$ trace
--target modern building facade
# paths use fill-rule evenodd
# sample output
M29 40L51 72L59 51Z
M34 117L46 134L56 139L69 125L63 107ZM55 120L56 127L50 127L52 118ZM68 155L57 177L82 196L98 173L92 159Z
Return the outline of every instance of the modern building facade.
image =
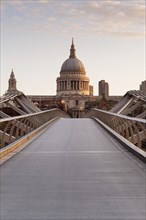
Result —
M146 92L146 80L144 81L142 81L140 85L140 90L144 92Z
M98 84L99 88L98 86L99 90L99 96L103 96L103 95L107 98L109 95L109 86L107 82L104 81L106 80L103 80L99 81L99 86Z

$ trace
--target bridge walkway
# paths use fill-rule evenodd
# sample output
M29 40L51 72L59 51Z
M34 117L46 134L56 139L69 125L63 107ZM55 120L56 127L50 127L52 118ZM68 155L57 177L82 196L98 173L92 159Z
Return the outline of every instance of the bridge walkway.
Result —
M0 188L1 194L1 220L50 220L80 219L97 220L145 220L146 216L145 207L146 203L145 196L146 191L145 172L145 167L144 163L127 151L102 128L93 119L60 119L49 126L45 132L24 149L9 160L4 163L1 167L1 184Z

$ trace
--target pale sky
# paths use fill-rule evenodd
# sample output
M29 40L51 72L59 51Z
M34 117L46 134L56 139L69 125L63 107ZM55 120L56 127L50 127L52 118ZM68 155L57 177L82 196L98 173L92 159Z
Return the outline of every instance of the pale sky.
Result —
M103 80L109 83L109 91L110 95L123 95L129 90L138 90L140 82L146 80L145 69L145 39L146 35L145 30L145 14L146 4L145 0L80 0L1 0L1 66L0 70L1 74L1 95L8 89L8 81L12 68L13 68L17 81L17 89L23 92L27 95L56 95L56 79L59 75L60 70L63 63L69 56L72 37L73 37L77 56L83 63L85 67L87 76L90 78L90 84L94 86L94 95L98 95L98 81Z

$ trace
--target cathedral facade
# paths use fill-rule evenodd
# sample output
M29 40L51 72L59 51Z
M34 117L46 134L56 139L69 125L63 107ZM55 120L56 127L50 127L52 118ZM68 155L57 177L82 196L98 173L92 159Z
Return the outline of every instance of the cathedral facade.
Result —
M74 43L72 38L72 43L71 45L69 58L65 60L61 67L60 74L56 81L57 83L57 93L56 95L62 98L62 102L64 105L65 110L68 111L71 116L76 118L81 117L83 117L85 110L85 103L89 100L89 96L93 96L93 87L89 85L89 79L86 75L86 72L84 64L78 59L76 55L76 51Z
M85 68L83 64L76 56L75 45L74 47L73 39L70 51L70 55L68 59L64 61L65 62L62 64L60 73L60 77L57 78L57 95L72 95L76 94L83 95L89 95L89 79L86 75L86 73Z

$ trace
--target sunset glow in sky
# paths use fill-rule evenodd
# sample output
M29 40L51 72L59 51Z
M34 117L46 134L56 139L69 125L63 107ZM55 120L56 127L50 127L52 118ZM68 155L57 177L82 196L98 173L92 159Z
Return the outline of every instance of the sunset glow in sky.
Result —
M24 92L27 95L56 95L56 79L59 75L60 70L63 63L69 56L72 37L73 37L77 56L83 63L85 67L87 75L90 79L90 84L94 85L94 95L98 95L98 82L103 79L109 83L109 91L110 95L123 95L129 90L135 90L139 89L139 84L146 79L145 70L145 27L146 23L145 16L146 2L144 0L76 0L1 0L1 85L1 95L8 89L8 81L12 67L17 80L17 89Z

